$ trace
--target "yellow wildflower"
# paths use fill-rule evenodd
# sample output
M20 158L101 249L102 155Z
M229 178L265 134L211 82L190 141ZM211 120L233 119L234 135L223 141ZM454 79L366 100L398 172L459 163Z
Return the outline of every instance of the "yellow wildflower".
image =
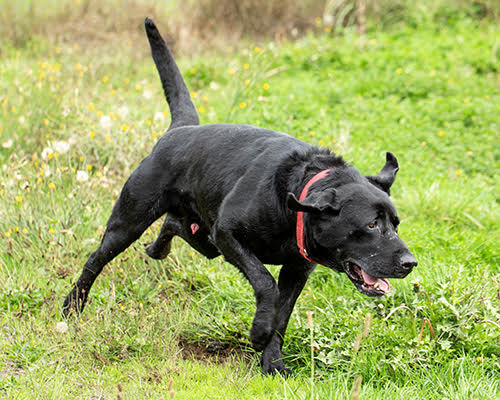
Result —
M51 190L55 189L55 184L52 182L51 181L48 185L49 189Z
M246 103L245 102L241 102L239 105L240 108L242 109L246 107Z
M268 90L269 88L269 84L268 83L264 83L263 88L264 90Z

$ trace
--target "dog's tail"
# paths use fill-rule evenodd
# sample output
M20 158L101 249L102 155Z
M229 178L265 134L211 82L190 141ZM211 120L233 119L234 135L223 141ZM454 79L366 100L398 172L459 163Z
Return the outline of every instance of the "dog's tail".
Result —
M145 18L145 28L150 45L153 59L156 65L164 91L171 113L171 122L169 130L177 127L189 125L199 125L199 118L195 108L191 100L190 95L180 72L171 53L156 27L154 23L150 18Z

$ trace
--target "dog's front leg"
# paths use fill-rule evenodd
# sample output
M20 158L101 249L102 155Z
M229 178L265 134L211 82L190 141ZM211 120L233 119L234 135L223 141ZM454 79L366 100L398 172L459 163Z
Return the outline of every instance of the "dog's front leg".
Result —
M256 256L252 253L239 242L228 229L225 229L218 223L215 228L215 233L214 237L216 245L227 261L233 264L240 270L250 283L253 288L257 303L255 315L250 333L250 337L253 347L258 351L262 351L266 346L274 334L277 323L277 313L279 305L279 291L275 280L273 277Z
M278 282L280 307L278 315L278 323L276 328L276 332L264 350L260 360L262 368L264 374L280 373L284 375L290 375L291 371L285 367L282 358L282 346L289 319L297 299L301 292L310 274L315 266L310 264L298 266L287 264L281 268Z

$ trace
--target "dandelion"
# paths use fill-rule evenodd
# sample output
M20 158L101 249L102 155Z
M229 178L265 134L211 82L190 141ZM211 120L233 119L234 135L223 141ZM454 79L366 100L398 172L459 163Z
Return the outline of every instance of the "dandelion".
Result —
M266 90L270 89L269 88L269 84L268 83L264 83L263 85L263 89Z
M87 164L87 170L90 171L91 171L93 167L91 167L93 166L89 164L88 166Z
M120 107L117 112L118 114L121 118L125 118L129 113L129 108L125 105L124 105Z
M460 169L456 170L456 174L459 175L463 174L462 173L462 171L463 170Z
M51 190L55 189L55 184L52 182L51 181L48 185L49 189Z
M190 97L192 98L196 98L197 94L195 91L191 91L190 93Z
M100 124L102 128L107 129L111 127L112 123L111 117L103 115L100 119Z
M142 89L142 86L140 84L136 84L135 89L138 91Z
M261 50L261 48L259 47L255 47L254 50L255 53L259 53Z
M477 357L476 360L476 362L481 363L483 362L483 358L481 357Z
M241 102L239 105L240 108L243 109L246 107L246 103L245 102Z
M109 77L107 75L102 78L103 83L107 83L109 81Z
M55 152L61 154L65 154L69 151L70 147L71 147L69 143L62 140L57 141L52 143L52 147L53 147Z
M249 69L249 64L247 63L246 62L243 66L244 69Z
M163 112L156 112L154 115L153 120L156 121L163 121L165 118L165 116Z
M51 234L55 233L55 231L51 226L48 231L49 231L50 235Z
M397 68L396 71L397 74L402 74L403 71L402 68Z
M99 111L95 114L99 117L102 117L103 115L104 114L100 111Z
M322 21L321 17L316 17L315 19L315 23L318 25L320 25Z
M17 201L15 202L22 203L23 200L21 196L19 194L18 197L17 195L15 199Z
M88 173L86 171L78 170L76 174L76 180L81 183L88 181L89 177Z
M25 228L23 228L22 231L23 234L27 234L28 232L29 231Z
M331 26L326 26L324 29L324 30L326 33L330 33L332 29Z
M206 110L204 106L200 106L199 108L199 112L202 113L204 113Z
M146 125L150 126L151 125L151 121L152 120L148 119L145 121Z
M111 138L110 135L106 135L105 138L105 142L109 143Z
M229 69L228 72L229 75L234 75L235 74L235 70L233 69Z
M428 144L426 143L428 142L424 141L420 144L424 147Z
M129 129L128 125L124 124L122 127L122 131L125 132Z
M191 73L194 74L198 71L197 70L194 66L191 70Z
M430 72L430 76L434 76L436 73L436 71L435 70L431 70Z
M249 78L248 80L247 78L244 82L245 85L248 86L250 82Z
M44 125L46 125L47 126L49 122L49 120L48 119L44 119L43 121Z
M69 328L66 322L62 321L56 324L56 331L60 333L65 333L67 332Z
M94 131L91 131L89 134L90 138L95 138L96 135Z
M442 137L445 135L445 132L441 131L440 130L438 134L441 138Z

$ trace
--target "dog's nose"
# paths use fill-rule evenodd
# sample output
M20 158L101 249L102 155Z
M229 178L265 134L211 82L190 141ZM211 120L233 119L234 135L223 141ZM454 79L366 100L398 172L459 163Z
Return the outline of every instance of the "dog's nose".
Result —
M408 271L411 271L418 263L414 256L410 253L408 252L403 255L400 260L400 264L402 268Z

